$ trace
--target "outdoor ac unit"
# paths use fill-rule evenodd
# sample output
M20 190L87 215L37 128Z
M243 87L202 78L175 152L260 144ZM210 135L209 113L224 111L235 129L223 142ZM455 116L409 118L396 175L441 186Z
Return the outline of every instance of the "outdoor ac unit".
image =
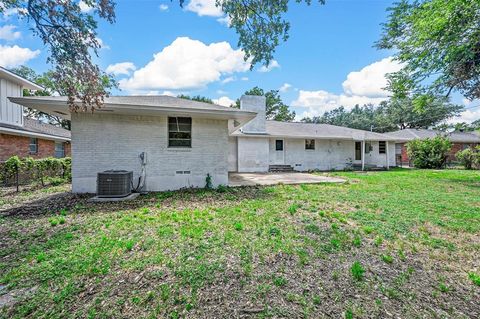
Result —
M124 197L130 195L132 190L133 171L117 170L110 170L106 171L97 173L97 197Z

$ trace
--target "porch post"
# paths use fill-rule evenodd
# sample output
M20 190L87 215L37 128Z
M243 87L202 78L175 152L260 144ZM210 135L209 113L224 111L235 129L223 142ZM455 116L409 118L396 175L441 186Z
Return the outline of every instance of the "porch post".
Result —
M364 171L365 161L365 157L366 145L365 140L362 140L361 161L362 171Z
M386 144L386 169L389 170L389 143L387 140L385 144Z

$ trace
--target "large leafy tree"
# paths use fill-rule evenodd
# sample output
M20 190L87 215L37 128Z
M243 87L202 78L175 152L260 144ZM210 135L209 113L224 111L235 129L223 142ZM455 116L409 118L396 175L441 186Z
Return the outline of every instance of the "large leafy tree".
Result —
M21 17L25 18L32 27L33 33L40 38L50 51L47 61L53 65L51 77L61 87L65 89L65 93L69 98L69 105L74 111L85 110L101 106L104 96L108 94L103 84L104 74L92 60L92 54L97 55L101 44L97 36L97 18L104 19L111 23L115 22L115 4L113 0L83 0L85 4L93 8L91 13L82 12L79 5L79 1L69 0L0 0L0 14L9 9L16 9ZM77 98L81 101L81 106L74 103Z
M10 9L16 9L21 16L25 18L32 27L33 32L43 41L50 51L49 61L53 66L52 78L62 87L66 89L66 94L69 98L69 105L74 111L92 109L102 106L103 98L108 92L103 84L104 74L92 60L92 55L96 56L101 45L97 35L97 20L102 19L111 23L115 23L115 0L82 0L84 4L94 9L89 12L81 12L79 0L0 0L0 13ZM278 45L288 39L289 23L284 16L288 10L288 4L293 0L216 0L216 4L228 17L230 27L234 29L239 36L238 45L245 51L245 59L251 61L252 68L257 63L269 64ZM310 5L313 0L294 0L298 3L302 2ZM74 103L75 99L82 102L80 106ZM179 5L183 6L185 0L179 0ZM321 5L326 0L317 0Z
M357 105L351 110L347 110L342 106L331 111L325 113L321 116L301 119L303 122L310 123L318 123L334 125L365 130L372 130L378 132L384 132L398 129L394 122L389 118L384 106L375 107L374 105L370 104L362 106Z
M405 64L403 72L408 73L411 78L411 84L420 92L449 96L452 91L457 91L472 100L480 98L480 0L413 0L415 1L401 0L389 9L389 16L387 21L383 26L383 33L376 46L382 49L393 49L395 58Z
M56 80L54 71L48 71L42 74L38 74L32 69L26 66L21 66L10 70L14 73L36 83L44 88L43 90L32 91L25 89L23 91L23 96L40 96L63 95L68 95L68 88L64 87L65 83L57 81ZM45 120L49 123L70 130L71 126L70 121L57 116L53 115L29 108L25 108L25 114L27 117ZM116 87L116 83L110 75L103 74L100 80L100 84L105 91L109 90L114 87Z
M463 110L462 106L456 105L449 102L447 98L440 96L423 103L421 108L417 107L415 98L407 97L403 98L392 98L383 102L378 106L368 105L360 106L356 105L353 109L349 111L342 107L333 110L325 113L322 116L302 119L303 122L329 124L365 130L372 130L376 132L385 132L409 128L430 128L458 114Z
M290 111L289 106L284 103L281 98L278 90L265 91L259 87L255 87L246 91L244 95L266 96L266 117L268 120L285 121L293 121L295 117L295 111ZM240 108L240 99L237 99L234 107Z

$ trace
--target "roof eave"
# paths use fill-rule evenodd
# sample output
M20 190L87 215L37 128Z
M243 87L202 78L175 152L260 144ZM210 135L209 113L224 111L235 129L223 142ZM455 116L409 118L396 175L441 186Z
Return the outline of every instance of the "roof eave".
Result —
M60 141L69 141L72 139L67 137L55 135L41 133L29 131L20 130L16 129L1 127L0 128L0 132L8 135L27 136L41 138L49 140Z

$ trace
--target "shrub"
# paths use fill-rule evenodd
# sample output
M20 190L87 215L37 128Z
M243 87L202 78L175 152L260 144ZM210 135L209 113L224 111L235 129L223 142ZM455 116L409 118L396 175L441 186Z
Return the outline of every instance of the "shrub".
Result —
M20 158L17 156L12 156L3 163L0 174L5 184L9 184L13 178L15 184L18 184L17 176L21 175L23 183L31 183L37 181L44 185L45 178L51 178L50 182L55 185L61 184L65 180L71 180L71 158L55 158L51 157L39 159L34 159L30 157Z
M444 167L447 159L448 153L452 146L452 144L449 139L441 136L437 136L433 138L429 138L421 140L417 139L411 141L407 143L407 152L415 167L419 168L436 169Z
M480 168L480 148L478 145L475 149L471 148L468 148L464 150L457 152L455 156L460 163L462 165L468 170L474 168Z

